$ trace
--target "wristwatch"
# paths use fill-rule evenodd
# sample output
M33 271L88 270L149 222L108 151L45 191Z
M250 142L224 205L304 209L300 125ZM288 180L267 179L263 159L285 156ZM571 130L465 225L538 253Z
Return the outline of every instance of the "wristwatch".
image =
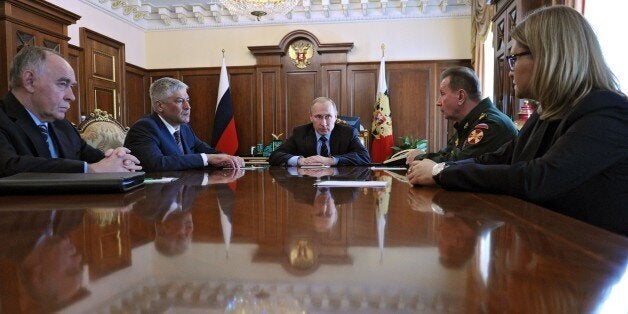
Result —
M439 175L443 170L446 166L446 164L445 162L441 162L434 165L432 169L432 176L437 183L438 181L437 179Z

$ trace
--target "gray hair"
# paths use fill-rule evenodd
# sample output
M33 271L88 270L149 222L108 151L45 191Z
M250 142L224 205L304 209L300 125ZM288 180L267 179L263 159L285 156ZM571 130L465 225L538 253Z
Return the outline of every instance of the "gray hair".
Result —
M448 68L443 71L440 76L441 81L448 77L450 78L449 87L450 89L455 90L463 89L469 96L470 99L475 100L479 100L482 94L480 88L480 84L479 79L474 71L469 68L465 67L458 66Z
M338 113L338 111L335 103L334 102L334 101L327 97L318 97L313 100L311 105L310 108L310 113L312 113L312 110L315 104L319 103L323 104L328 102L331 104L335 114L336 116Z
M188 89L188 85L179 80L172 78L168 77L164 77L157 80L152 83L149 89L149 93L152 105L155 106L156 102L164 99L172 95L177 91L185 89L186 90Z
M64 58L64 57L54 50L45 47L29 46L25 46L19 51L13 59L9 72L9 90L23 86L21 76L24 71L31 70L39 75L43 73L47 56L52 54Z

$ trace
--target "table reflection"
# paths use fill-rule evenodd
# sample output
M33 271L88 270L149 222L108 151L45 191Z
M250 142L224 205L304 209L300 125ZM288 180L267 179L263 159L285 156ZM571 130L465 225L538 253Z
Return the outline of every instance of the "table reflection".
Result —
M70 239L70 234L82 223L85 210L72 210L68 211L58 210L30 212L0 211L2 226L0 233L2 267L4 272L3 281L3 294L9 292L19 294L21 303L7 304L3 301L3 307L10 311L20 312L26 310L35 312L52 310L61 308L77 298L87 294L87 290L82 287L83 276L82 255ZM10 296L4 295L3 300Z
M601 306L610 287L617 285L628 264L628 240L513 198L413 187L392 173L361 168L343 167L312 170L294 169L198 171L153 174L179 178L172 183L148 185L131 193L106 195L0 196L0 267L0 298L3 312L14 313L62 309L66 313L105 312L177 312L192 308L212 312L248 308L256 304L276 308L292 308L315 312L478 312L591 312ZM331 179L338 180L383 180L389 183L385 189L359 188L316 189L314 181Z

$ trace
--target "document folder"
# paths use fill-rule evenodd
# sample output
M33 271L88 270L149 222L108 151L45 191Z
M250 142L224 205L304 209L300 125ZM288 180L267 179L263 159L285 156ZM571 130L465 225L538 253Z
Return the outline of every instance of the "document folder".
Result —
M65 193L102 193L125 192L143 185L145 176L144 172L135 172L131 173L22 173L7 177L0 178L0 194L42 194Z

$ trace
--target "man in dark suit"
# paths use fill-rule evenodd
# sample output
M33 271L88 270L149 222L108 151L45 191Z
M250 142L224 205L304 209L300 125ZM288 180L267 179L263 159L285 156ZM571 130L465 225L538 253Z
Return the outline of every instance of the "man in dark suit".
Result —
M22 172L126 172L140 170L139 161L129 153L128 149L122 147L104 152L90 146L82 139L70 122L64 119L71 102L75 100L72 88L76 83L74 71L67 61L56 52L46 48L29 46L24 48L14 57L9 74L9 91L0 102L0 176L7 176Z
M201 168L207 166L238 168L245 165L242 158L225 154L213 148L198 138L189 125L191 107L189 101L186 84L173 78L166 77L157 80L151 84L149 92L152 104L153 112L139 119L130 129L125 140L125 146L130 148L142 163L146 171L167 171L193 169Z
M301 166L314 165L344 166L349 165L365 165L370 163L369 153L359 140L356 128L344 125L336 125L337 109L333 101L326 97L319 97L314 100L310 108L310 124L298 126L293 129L292 134L284 143L271 154L268 162L272 165Z

